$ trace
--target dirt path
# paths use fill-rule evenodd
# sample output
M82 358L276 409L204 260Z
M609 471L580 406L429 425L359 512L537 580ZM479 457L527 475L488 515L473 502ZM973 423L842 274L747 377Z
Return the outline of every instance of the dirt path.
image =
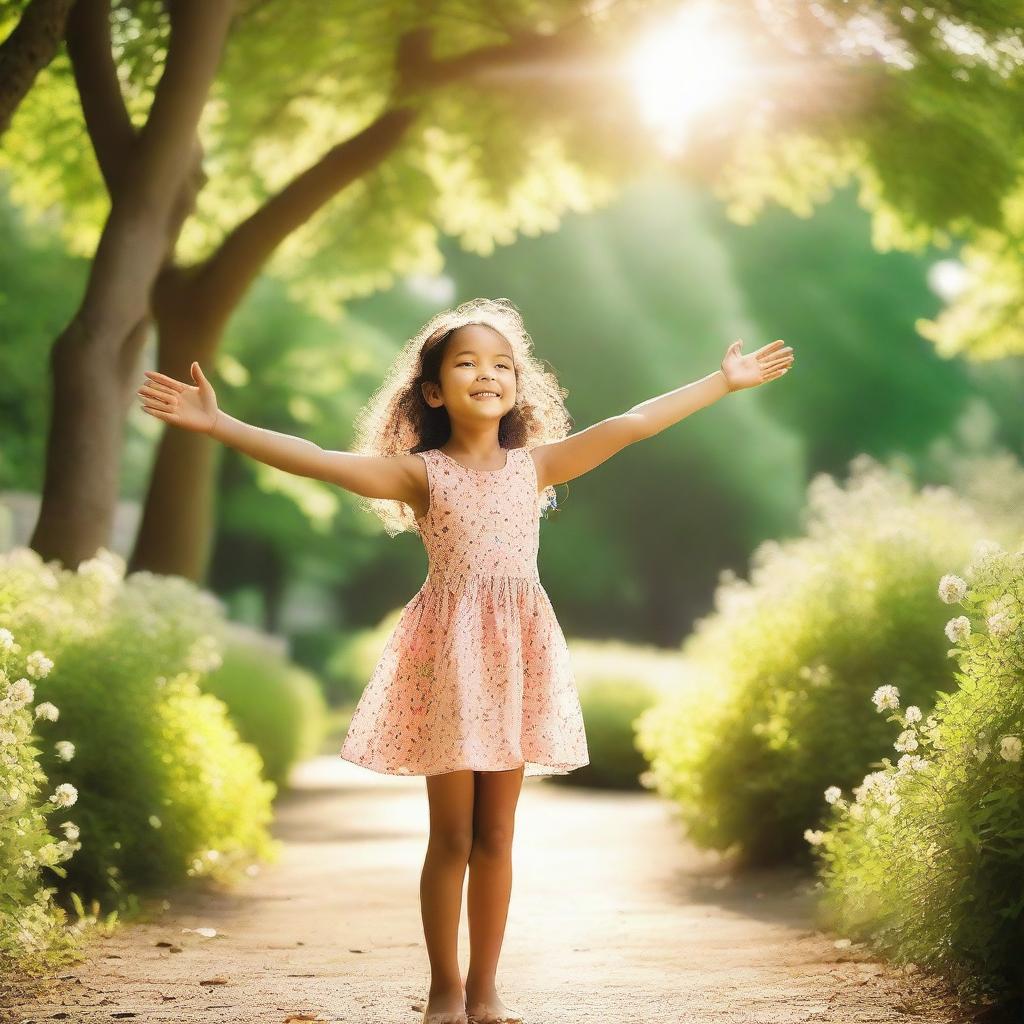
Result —
M956 1018L936 985L873 961L855 948L842 949L809 925L810 893L794 874L776 871L732 883L715 855L702 854L680 839L670 804L650 794L593 793L527 780L518 808L513 892L499 979L500 994L532 1024L757 1024L915 1022L949 1024ZM295 790L282 798L274 832L288 844L282 860L224 896L176 899L161 923L132 926L94 944L88 962L66 970L41 993L15 1001L11 1019L22 1024L53 1019L85 1024L122 1020L187 1024L308 1021L419 1024L429 978L419 917L418 886L428 819L423 780L379 776L327 755L304 763L294 777ZM469 933L463 916L460 959L466 970ZM182 928L215 927L219 936L207 939ZM161 941L184 947L173 954Z

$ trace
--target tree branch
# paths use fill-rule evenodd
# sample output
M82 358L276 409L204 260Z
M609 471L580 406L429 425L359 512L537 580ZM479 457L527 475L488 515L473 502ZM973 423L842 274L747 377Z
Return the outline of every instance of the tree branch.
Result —
M490 78L499 81L503 70L510 67L520 67L562 61L569 57L590 55L594 52L595 36L586 21L578 21L550 34L523 32L512 35L507 42L493 44L436 61L431 55L431 30L423 27L406 34L399 43L396 62L399 80L398 96L440 87L457 82L475 81L480 84Z
M15 111L31 87L40 70L49 65L56 53L64 33L66 19L73 0L31 0L14 29L0 47L0 135L8 128Z
M66 43L88 133L109 194L114 195L136 143L136 133L126 110L111 50L109 0L77 0L67 22Z
M218 248L190 279L208 295L216 296L215 305L230 313L278 245L340 191L382 162L400 142L416 115L409 108L396 108L385 112L363 130L331 149L229 233Z
M171 34L164 71L157 86L148 118L138 137L138 154L132 170L132 180L140 185L141 195L165 196L169 188L175 188L184 175L181 156L191 150L197 124L208 97L210 83L218 65L231 14L232 3L228 0L176 0L170 4Z
M400 40L396 54L397 81L391 106L365 129L327 152L228 234L215 252L187 276L193 287L201 290L218 317L226 318L279 244L344 188L381 163L395 149L417 116L416 93L492 72L495 68L565 57L582 50L590 34L585 25L574 26L557 35L522 34L503 44L489 46L437 62L431 57L431 31L414 29Z
M149 293L159 268L168 256L168 235L175 230L176 219L184 216L182 203L186 201L190 168L194 169L196 127L218 65L230 17L230 0L173 0L168 56L145 127L139 133L126 169L112 198L111 210L94 257L83 301L76 318L86 324L86 334L119 344L149 310Z

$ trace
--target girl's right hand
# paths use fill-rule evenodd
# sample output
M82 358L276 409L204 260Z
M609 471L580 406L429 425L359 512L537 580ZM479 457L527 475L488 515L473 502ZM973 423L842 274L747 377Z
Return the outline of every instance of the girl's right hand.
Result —
M141 399L143 409L152 416L191 431L208 433L212 431L218 415L218 407L214 390L206 378L197 361L191 363L191 372L197 386L191 386L158 372L144 371L148 380L137 392Z

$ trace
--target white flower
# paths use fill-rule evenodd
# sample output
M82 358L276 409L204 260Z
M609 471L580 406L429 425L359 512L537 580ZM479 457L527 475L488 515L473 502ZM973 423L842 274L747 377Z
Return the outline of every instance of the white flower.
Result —
M996 541L989 539L982 539L975 543L972 550L972 563L977 564L1003 551L1003 547Z
M33 685L24 677L19 679L12 684L8 694L8 698L17 705L23 705L31 702L34 698L35 691Z
M997 636L1004 636L1010 633L1013 628L1013 622L1006 610L1000 610L987 618L987 624L990 634Z
M872 700L878 711L889 709L897 709L899 706L899 691L897 687L893 685L884 685L877 688L872 697Z
M205 635L197 638L193 643L186 657L186 664L188 668L196 672L205 673L214 671L222 665L223 661L220 646L216 638L211 635Z
M66 839L72 842L76 841L80 835L79 827L73 821L64 821L60 826L64 831Z
M1021 760L1022 747L1022 743L1020 738L1014 735L1003 736L1000 742L1000 755L1004 760L1016 762Z
M14 637L10 630L6 628L0 628L0 650L7 652L11 652L15 646Z
M855 803L850 806L850 813L852 817L858 820L862 820L864 813L864 806L859 803Z
M122 580L125 574L126 563L118 554L101 547L93 558L82 561L77 568L77 574L82 577L95 580L110 585L118 583Z
M75 745L70 741L63 740L55 742L55 748L61 760L69 761L74 757L76 750Z
M919 707L912 705L907 707L905 714L905 721L909 724L921 721L923 716Z
M918 742L917 735L915 730L909 729L901 732L894 744L894 748L898 751L905 752L916 750L918 746Z
M825 801L831 804L835 804L841 796L841 788L833 785L827 788L824 792Z
M948 604L960 603L967 594L967 585L965 580L955 574L945 574L939 581L938 594L942 601Z
M970 620L965 616L961 615L948 621L945 627L945 633L950 642L954 643L958 643L967 638L971 633L971 627Z
M59 709L53 703L46 701L35 706L35 718L44 718L50 721L57 721L59 717Z
M804 831L803 836L807 842L813 845L820 845L824 839L825 833L820 830L813 830L809 828Z
M927 764L926 759L917 754L905 753L898 759L897 766L897 773L901 775L905 774L910 771L922 771Z
M0 745L8 745L16 743L18 738L15 732L7 729L0 730Z
M77 801L78 795L77 789L71 783L62 783L56 787L55 792L48 798L58 806L65 807L73 804Z
M47 657L42 651L37 650L30 653L27 658L26 663L28 674L34 678L41 678L47 676L50 671L53 667L53 661Z
M51 842L43 845L38 852L38 862L42 865L51 866L59 862L61 850L56 843Z

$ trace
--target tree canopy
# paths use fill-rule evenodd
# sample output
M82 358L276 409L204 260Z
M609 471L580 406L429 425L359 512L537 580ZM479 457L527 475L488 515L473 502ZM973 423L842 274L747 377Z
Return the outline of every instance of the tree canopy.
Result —
M460 2L364 4L358 0L249 0L237 6L225 54L200 125L207 181L181 236L177 255L186 262L207 258L238 224L335 145L377 117L402 75L420 87L421 117L389 158L289 234L272 266L321 309L389 285L398 275L440 269L439 236L450 235L477 252L556 227L563 213L606 203L624 180L662 158L635 109L620 62L630 41L680 8L667 2ZM680 173L710 182L736 219L749 222L771 201L805 216L837 187L856 180L879 248L969 243L962 254L970 272L964 292L945 314L920 326L945 355L960 351L984 359L1024 350L1021 152L1024 124L1023 3L756 2L731 0L716 5L716 16L742 36L751 67L743 87L714 106L690 131L691 146L670 160ZM3 147L16 198L36 208L60 207L69 239L84 253L94 244L107 200L88 145L67 57L60 55L22 105ZM114 6L114 49L128 109L138 124L145 115L166 53L167 26L162 3L140 0Z

